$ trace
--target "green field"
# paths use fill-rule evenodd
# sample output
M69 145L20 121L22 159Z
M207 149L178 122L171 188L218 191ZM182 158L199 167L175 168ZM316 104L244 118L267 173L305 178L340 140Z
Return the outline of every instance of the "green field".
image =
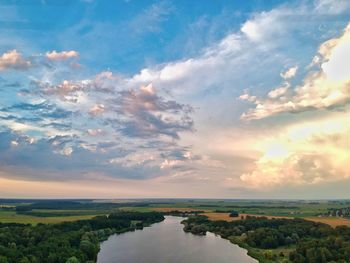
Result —
M166 204L151 204L147 207L125 207L125 209L136 211L150 211L154 209L167 208L172 208L175 210L179 208L189 208L195 210L217 211L228 212L234 210L241 213L261 215L298 217L312 217L321 215L327 213L328 209L333 208L342 208L349 207L350 203L346 202L326 201L316 201L312 202L302 201L256 201L252 200L242 201L196 201L190 202L174 202Z
M173 199L169 200L123 200L119 202L115 200L102 200L81 201L74 203L65 203L50 207L50 203L46 203L42 201L44 206L38 201L39 205L35 203L22 201L18 202L13 201L9 202L4 201L0 202L0 218L0 222L6 222L29 223L33 224L42 223L53 223L91 218L98 215L105 215L119 210L140 212L157 211L167 211L181 209L186 209L211 212L229 212L234 210L240 213L267 216L281 216L294 218L297 217L304 218L325 215L329 209L335 208L340 209L350 206L350 201L292 201L270 200L259 201L253 200L180 200ZM16 211L16 207L24 208L31 207L22 211Z
M89 219L93 217L95 215L86 215L66 216L62 217L62 216L41 217L26 215L18 214L14 211L0 211L0 222L5 223L18 223L29 224L48 223L57 223L65 221L73 221L83 219Z

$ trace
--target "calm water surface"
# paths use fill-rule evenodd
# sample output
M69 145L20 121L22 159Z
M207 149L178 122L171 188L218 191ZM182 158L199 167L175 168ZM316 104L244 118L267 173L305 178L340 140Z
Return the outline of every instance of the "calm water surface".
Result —
M112 236L107 240L101 244L101 249L98 255L97 263L198 263L257 263L257 261L247 255L247 251L233 244L228 241L208 232L206 236L196 236L190 233L186 233L182 230L183 226L180 222L184 219L177 217L167 216L164 221L153 225L144 229Z

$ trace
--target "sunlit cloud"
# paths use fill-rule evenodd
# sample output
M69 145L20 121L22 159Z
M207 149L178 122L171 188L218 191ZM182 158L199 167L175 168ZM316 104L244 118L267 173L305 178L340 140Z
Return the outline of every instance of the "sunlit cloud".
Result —
M69 51L64 51L58 52L54 50L55 51L46 52L45 56L50 60L64 60L72 58L78 57L78 52L73 50Z
M119 22L115 16L102 19L92 18L89 12L62 24L59 29L51 28L50 39L42 38L48 32L46 28L31 32L29 39L26 32L15 39L16 29L11 36L1 30L0 81L0 192L7 186L17 193L16 182L22 191L26 186L38 189L31 180L54 191L52 195L63 195L70 184L81 188L73 196L83 196L93 192L97 196L129 196L181 196L245 197L281 187L317 187L322 184L340 182L349 178L346 168L350 154L346 136L350 131L348 122L350 95L349 47L350 25L344 29L346 17L350 7L347 1L318 0L309 2L273 4L257 9L248 8L242 13L235 12L232 6L223 9L221 16L213 13L178 19L183 11L181 3L170 3L166 1L148 5ZM197 41L199 26L204 33L204 40ZM185 47L190 41L193 46L190 53ZM329 17L333 18L331 23L321 22ZM54 192L55 182L61 189ZM96 185L109 190L98 190ZM185 34L191 25L191 34ZM287 189L286 196L293 190ZM48 189L44 195L51 195Z
M15 69L20 70L27 69L32 65L30 61L29 60L25 60L22 56L18 51L14 49L4 53L0 56L0 71L2 70L11 69Z
M309 122L302 122L298 124L292 125L278 132L274 133L261 142L257 143L256 148L261 150L261 157L256 161L254 171L241 175L241 179L248 187L252 187L260 189L267 188L271 188L276 186L314 184L350 179L350 174L347 168L350 158L349 144L347 137L350 131L349 118L349 113L338 116L334 114L326 118Z
M284 112L294 113L318 109L332 109L336 107L340 107L348 103L350 99L350 91L349 87L350 79L350 23L345 29L343 33L340 37L329 40L321 45L317 56L313 60L313 64L317 67L316 71L313 67L304 79L302 84L295 87L290 93L286 94L288 86L270 91L267 99L262 99L245 94L239 98L256 104L255 108L249 110L241 116L242 119L247 120L261 119ZM282 75L283 79L288 79L294 76L296 72L296 68L292 68Z

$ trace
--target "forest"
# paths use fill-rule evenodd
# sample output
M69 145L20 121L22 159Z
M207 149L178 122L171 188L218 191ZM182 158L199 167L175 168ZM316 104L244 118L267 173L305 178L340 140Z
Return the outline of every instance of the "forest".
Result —
M264 217L249 217L244 220L239 220L230 222L222 221L212 221L204 216L195 216L183 221L184 227L184 231L199 235L205 235L206 231L212 232L232 241L246 248L253 248L264 249L264 255L256 258L264 258L270 262L316 263L337 262L341 263L350 262L350 227L340 226L333 228L326 224L309 221L302 219L268 219ZM280 247L289 247L291 251L285 256L282 251L278 256L272 251Z
M29 224L7 223L0 223L0 263L76 263L95 262L100 248L99 243L107 238L112 234L135 230L151 224L157 222L164 220L163 214L155 212L147 212L143 213L137 212L119 212L104 216L98 216L88 220L80 220L72 222L65 222L57 224L41 224L33 225Z

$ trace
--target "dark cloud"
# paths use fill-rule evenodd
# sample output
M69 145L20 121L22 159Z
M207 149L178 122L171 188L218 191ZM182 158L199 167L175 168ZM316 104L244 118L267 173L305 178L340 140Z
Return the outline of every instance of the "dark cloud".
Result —
M9 107L1 109L1 111L6 112L7 112L30 111L32 114L45 118L64 119L70 117L73 113L73 112L65 110L56 106L57 105L46 103L48 102L44 102L42 103L35 104L29 103L23 103L15 104Z
M5 120L13 120L17 122L18 123L25 123L29 122L33 123L34 122L38 122L42 120L41 118L35 117L18 117L13 115L9 115L7 116L0 116L0 119Z
M176 170L185 169L186 153L187 149L178 146L176 142L182 132L193 131L192 107L175 101L149 85L145 87L137 88L125 78L106 71L84 80L68 80L61 69L44 66L40 57L30 59L39 73L30 79L26 76L18 76L19 82L0 79L1 92L11 99L5 100L0 109L0 172L30 180L62 180L83 179L89 172L113 178L144 179L168 174L172 166ZM181 160L181 165L163 166L164 159ZM49 77L40 78L40 70L49 71Z
M159 175L160 168L156 166L149 166L147 162L136 167L108 162L110 158L122 158L126 156L127 152L122 150L105 152L93 152L79 146L76 142L81 142L77 137L65 136L56 136L52 138L33 141L28 137L8 131L4 131L0 133L0 171L10 173L11 177L20 177L31 180L62 180L83 179L87 173L98 173L109 177L122 178L143 179ZM69 146L72 151L65 151Z
M132 90L120 92L118 98L113 101L113 110L127 117L127 120L119 122L121 126L120 130L124 135L134 137L149 138L156 137L160 135L165 135L175 139L179 139L179 132L188 131L193 131L193 122L189 115L192 111L191 106L180 104L174 101L168 100L158 95L152 86L146 86L148 87L143 87L138 91Z

